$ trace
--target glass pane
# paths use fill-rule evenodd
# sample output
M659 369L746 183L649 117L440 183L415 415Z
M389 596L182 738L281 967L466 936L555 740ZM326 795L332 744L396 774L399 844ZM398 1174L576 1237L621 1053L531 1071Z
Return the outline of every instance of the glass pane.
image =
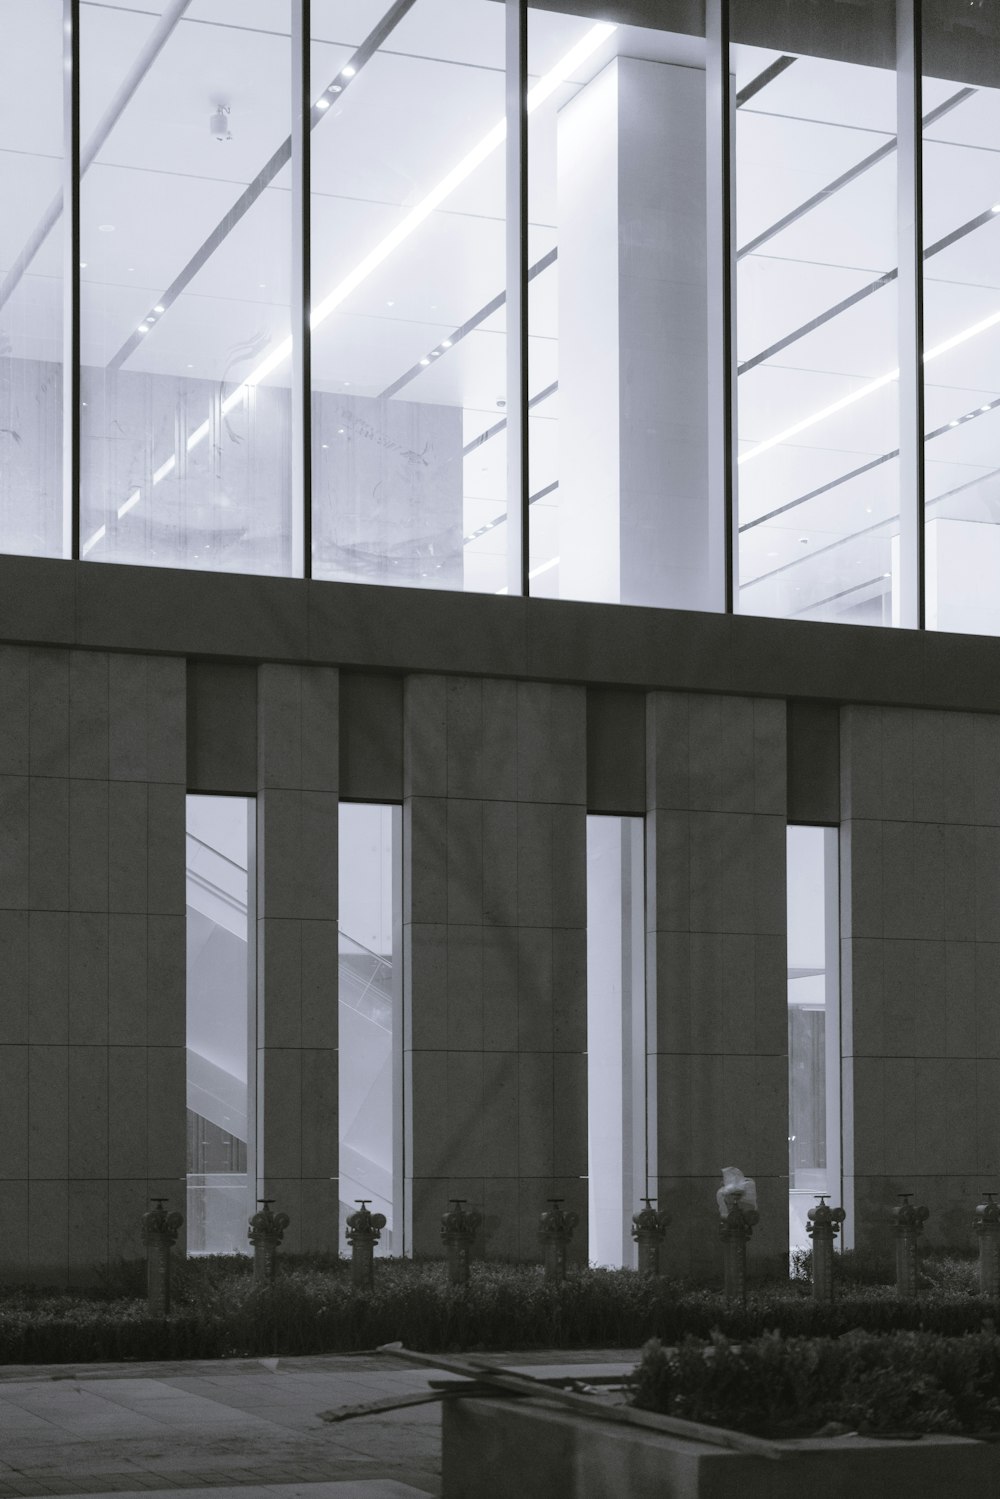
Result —
M187 803L187 1107L188 1133L187 1226L189 1254L248 1252L247 1227L254 1197L248 1181L248 1145L252 1139L248 1082L254 969L251 960L252 911L247 907L253 801L238 797L188 796Z
M705 49L703 36L615 24L538 7L529 9L529 319L530 565L531 593L553 597L703 609L719 607L712 586L707 485L707 316L705 142Z
M923 208L924 214L926 574L926 622L929 629L1000 635L1000 473L997 456L1000 435L1000 178L996 168L1000 110L1000 75L995 64L1000 40L1000 17L995 6L977 7L951 0L926 0L923 6L925 89ZM930 105L943 98L949 106L930 119Z
M403 1252L401 1215L399 1211L401 1162L397 1141L401 1123L398 1078L401 1065L398 1022L401 988L400 941L401 905L399 843L401 824L399 807L342 802L339 817L339 1074L340 1242L343 1247L347 1216L361 1199L369 1199L373 1211L383 1213L388 1221L376 1252L384 1256Z
M162 24L164 4L81 7L81 110L83 139L98 146L81 189L82 490L81 551L87 559L269 574L291 572L290 343L291 193L287 159L290 125L289 0L257 0L234 7L219 0L194 0L171 26ZM98 125L120 90L127 102L109 133Z
M28 6L17 0L0 0L0 193L4 205L0 220L0 551L54 557L69 555L63 520L61 449L62 442L63 226L61 208L63 145L62 0L35 0Z
M587 1008L589 1169L589 1257L598 1265L634 1266L637 1248L631 1237L631 1216L641 1206L640 1198L657 1188L647 1185L646 1132L646 1043L644 981L644 839L642 818L593 816L587 818Z
M809 1248L805 1217L819 1193L830 1193L840 1202L842 1183L840 1105L840 1052L838 831L833 828L790 826L787 831L788 1029L789 1078L789 1248Z
M312 0L313 96L317 101L312 142L313 567L316 578L496 592L506 587L505 471L506 337L505 286L504 7L493 0L416 0L375 43L365 44L383 15L385 4Z
M893 540L899 532L896 169L895 19L892 0L855 7L763 7L750 0L734 0L732 66L736 89L736 285L738 393L738 609L745 613L872 624L893 623Z

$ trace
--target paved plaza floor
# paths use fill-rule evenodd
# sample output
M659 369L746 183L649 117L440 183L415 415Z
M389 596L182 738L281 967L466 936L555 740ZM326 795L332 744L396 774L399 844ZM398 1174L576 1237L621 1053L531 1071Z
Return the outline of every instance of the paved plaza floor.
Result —
M215 1499L351 1499L409 1499L440 1494L440 1407L436 1404L418 1405L333 1424L321 1420L320 1412L423 1390L440 1371L404 1365L382 1355L366 1355L191 1362L0 1367L0 1499L18 1496L162 1495L186 1499L210 1489ZM493 1361L534 1374L612 1374L634 1367L638 1354L598 1351L497 1355Z

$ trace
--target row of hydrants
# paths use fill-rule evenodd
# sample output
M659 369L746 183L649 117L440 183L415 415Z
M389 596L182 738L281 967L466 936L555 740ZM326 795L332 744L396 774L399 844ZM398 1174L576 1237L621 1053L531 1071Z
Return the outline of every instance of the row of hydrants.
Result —
M723 1290L729 1299L746 1303L748 1245L759 1219L755 1183L735 1167L725 1167L716 1196L723 1256ZM165 1198L154 1198L141 1223L147 1254L147 1295L151 1313L165 1315L170 1309L170 1252L184 1219L179 1212L167 1210ZM822 1302L834 1301L834 1246L847 1214L842 1207L831 1207L825 1194L818 1194L818 1204L807 1212L807 1232L811 1240L813 1299ZM896 1282L899 1296L913 1299L918 1289L918 1241L930 1211L911 1202L912 1193L900 1193L901 1204L892 1210L896 1249ZM469 1283L471 1254L483 1216L464 1199L455 1198L441 1218L441 1234L451 1284L462 1285ZM361 1199L346 1221L346 1238L351 1250L352 1285L369 1290L374 1284L375 1251L387 1221L382 1213L370 1211L370 1199ZM550 1198L538 1221L545 1279L556 1284L566 1279L568 1249L580 1215L563 1207L564 1198ZM249 1221L248 1239L254 1253L254 1280L260 1287L274 1284L278 1250L290 1221L287 1214L273 1211L273 1199L258 1199L258 1210ZM980 1292L986 1297L1000 1300L1000 1206L996 1193L986 1192L973 1220L979 1246ZM638 1274L649 1278L661 1275L661 1253L671 1218L648 1196L632 1218L631 1236L637 1243Z

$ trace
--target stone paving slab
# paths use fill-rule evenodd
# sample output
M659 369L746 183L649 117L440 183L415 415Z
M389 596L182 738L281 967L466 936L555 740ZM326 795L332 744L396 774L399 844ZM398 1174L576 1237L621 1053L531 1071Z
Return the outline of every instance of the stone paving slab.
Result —
M332 1499L354 1494L360 1499L403 1499L403 1495L440 1495L440 1406L434 1403L381 1413L334 1425L321 1421L320 1412L426 1389L430 1380L449 1376L376 1354L295 1358L77 1365L0 1367L0 1499L142 1494L184 1499L209 1489L219 1499L239 1493L240 1499ZM544 1351L490 1355L488 1361L535 1375L571 1375L582 1380L629 1372L639 1356L617 1350L583 1350L564 1353Z

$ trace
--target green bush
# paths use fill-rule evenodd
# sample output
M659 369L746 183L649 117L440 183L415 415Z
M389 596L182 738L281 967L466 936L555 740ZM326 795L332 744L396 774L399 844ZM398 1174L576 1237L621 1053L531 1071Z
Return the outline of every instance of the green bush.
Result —
M124 1261L105 1273L95 1292L55 1293L24 1289L0 1294L0 1364L358 1352L396 1339L421 1350L638 1347L653 1336L669 1344L718 1332L745 1341L778 1331L786 1336L839 1338L859 1327L874 1333L910 1329L957 1335L977 1331L997 1307L963 1289L941 1290L916 1302L901 1302L886 1288L846 1284L832 1307L814 1303L807 1283L758 1289L745 1307L729 1304L716 1290L694 1289L675 1281L647 1281L631 1271L586 1270L571 1274L561 1286L546 1285L539 1267L478 1263L467 1288L451 1287L443 1263L388 1259L377 1262L373 1292L353 1291L347 1262L334 1256L282 1258L274 1288L256 1290L248 1257L223 1256L174 1262L174 1308L166 1319L151 1318L142 1295L144 1265Z
M924 1433L1000 1433L1000 1340L991 1324L979 1332L953 1338L926 1331L882 1334L856 1330L838 1338L786 1338L775 1332L736 1345L720 1332L707 1341L689 1337L672 1350L653 1339L645 1348L633 1381L633 1403L642 1409L767 1436L810 1435L827 1428L873 1436Z

